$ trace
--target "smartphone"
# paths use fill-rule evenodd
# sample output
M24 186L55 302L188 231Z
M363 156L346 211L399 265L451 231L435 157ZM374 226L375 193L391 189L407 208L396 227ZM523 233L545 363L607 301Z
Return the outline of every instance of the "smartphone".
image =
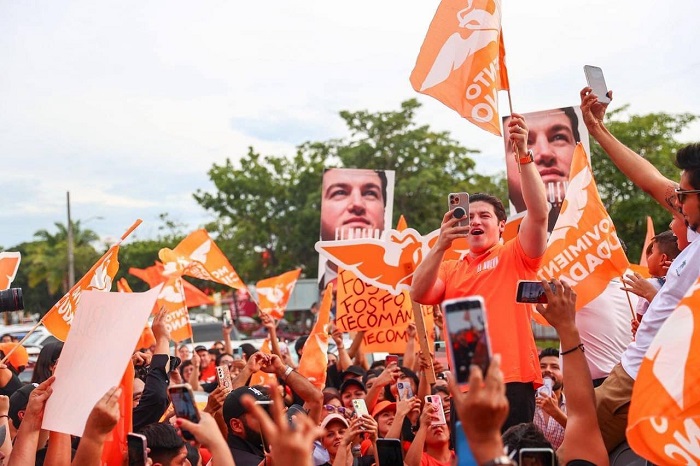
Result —
M444 341L436 341L435 344L435 358L436 362L440 362L445 369L449 369L449 364L447 354L447 350L446 345Z
M491 358L491 353L483 298L479 296L466 297L446 300L442 304L447 332L448 351L450 366L458 384L463 385L469 384L470 365L474 364L481 368L483 374L486 374Z
M128 461L128 466L145 466L147 463L147 440L145 436L140 434L130 432L127 435Z
M458 466L479 466L472 453L463 429L461 421L457 421L453 430L455 437L455 452L458 459Z
M469 222L469 195L465 192L461 192L459 193L450 193L448 196L448 208L452 213L453 217L463 219L456 223L457 226L467 226Z
M399 358L397 355L388 355L385 359L385 363L387 367L392 363L396 363L398 366Z
M369 413L364 399L353 399L352 402L357 417L359 417L363 415L369 415Z
M402 465L404 460L402 447L400 439L378 438L376 442L378 461L379 465L381 466Z
M521 303L530 303L534 304L541 303L547 303L547 297L545 293L543 285L540 281L530 281L520 280L518 283L516 297L516 302ZM554 284L550 282L550 288L554 293L556 289Z
M222 317L223 325L224 327L228 327L232 326L232 318L230 309L224 309L222 313Z
M241 347L238 347L233 350L233 355L234 359L238 360L242 360L243 358L243 351Z
M192 422L198 423L200 419L199 413L195 403L195 399L190 384L177 384L169 387L168 392L170 396L176 416L178 417L187 419ZM181 429L184 438L188 440L193 440L194 436L186 430Z
M588 65L584 65L584 71L588 85L597 96L600 103L610 103L611 101L608 95L608 90L605 81L602 69L599 67Z
M398 397L399 401L405 400L413 397L412 388L410 382L399 381L397 384L397 389Z
M229 366L225 365L221 365L216 367L217 376L219 385L223 387L228 394L232 389L232 385Z
M519 466L554 466L554 450L550 448L521 448L519 451Z
M438 418L431 421L431 425L445 425L447 424L443 409L442 398L438 395L427 395L425 398L426 403L432 404L435 408L437 417Z

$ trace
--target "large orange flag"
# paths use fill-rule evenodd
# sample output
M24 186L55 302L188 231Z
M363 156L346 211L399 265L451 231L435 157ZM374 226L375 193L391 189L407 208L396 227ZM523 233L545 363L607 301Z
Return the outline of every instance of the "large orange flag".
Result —
M256 290L258 297L258 305L261 312L266 313L278 320L283 318L286 307L292 293L295 285L301 273L301 269L295 269L275 277L267 278L257 282L256 286Z
M627 437L629 444L635 452L655 464L666 465L684 465L700 463L700 449L697 444L700 433L700 281L699 278L688 291L675 310L661 327L646 354L635 381L628 418Z
M133 430L133 384L135 372L131 360L127 366L120 384L122 392L119 398L120 412L120 417L118 423L109 435L108 435L104 445L101 464L106 466L119 465L123 464L123 459L127 453L127 434Z
M329 342L330 314L332 299L333 284L329 283L325 289L319 312L318 318L304 346L302 356L297 371L311 382L314 386L320 390L324 390L326 381L328 360L327 354Z
M5 290L9 288L16 275L21 259L21 254L18 252L0 252L0 290Z
M629 263L618 239L614 225L601 200L592 174L591 167L583 146L579 143L574 151L570 174L569 184L561 211L549 240L538 276L548 280L555 278L564 280L572 286L578 296L576 304L577 311L603 292L612 278L619 277L628 269Z
M505 53L501 31L501 9L500 0L442 0L431 23L410 77L410 82L416 91L434 97L477 126L496 135L501 135L497 90L508 89L508 79L504 61Z
M129 268L128 272L133 275L148 283L151 288L157 286L166 281L168 277L164 275L164 267L161 262L157 261L154 265L143 269L134 268L134 267ZM185 299L186 304L188 308L214 304L214 299L184 279L182 282Z
M639 265L643 266L647 266L647 257L646 252L648 247L655 235L653 220L650 216L646 216L647 225L647 229L645 238L641 254Z

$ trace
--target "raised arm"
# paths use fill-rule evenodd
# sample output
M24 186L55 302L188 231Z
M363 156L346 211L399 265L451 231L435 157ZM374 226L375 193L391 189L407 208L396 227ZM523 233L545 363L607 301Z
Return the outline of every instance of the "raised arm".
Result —
M648 161L616 139L605 126L603 120L608 104L600 103L590 87L586 87L580 92L581 102L581 109L584 122L590 134L600 145L618 169L636 185L650 195L663 207L674 215L681 215L676 206L674 189L678 187L676 183L662 175L656 167ZM609 94L612 100L612 90Z
M523 250L528 257L535 258L541 257L546 248L547 236L547 224L549 208L546 198L545 186L535 164L532 161L520 164L521 190L527 212L522 221L518 236ZM519 158L526 156L527 150L528 128L523 117L519 114L513 113L508 125L510 142L517 147Z
M122 389L119 387L112 387L96 404L93 408L87 420L84 432L72 463L77 466L88 466L92 465L97 466L101 465L101 458L105 442L112 431L119 421L120 415L119 399ZM68 435L68 457L70 460L70 438Z
M560 464L566 464L573 459L583 459L598 465L607 465L609 460L599 427L596 413L595 398L590 372L584 355L584 351L575 322L575 313L576 293L565 283L553 280L556 292L552 292L549 286L544 286L548 301L547 307L538 303L537 309L556 330L559 336L562 350L564 384L566 388L567 406L567 415L566 428L563 442L557 452Z
M261 313L261 320L263 325L268 331L271 349L271 353L277 355L282 359L282 356L276 332L276 322L269 314Z

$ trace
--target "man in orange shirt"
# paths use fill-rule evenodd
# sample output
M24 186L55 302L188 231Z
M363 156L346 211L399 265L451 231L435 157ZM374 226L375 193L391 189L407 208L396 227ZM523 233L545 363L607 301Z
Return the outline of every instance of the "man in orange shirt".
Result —
M516 238L503 244L501 239L506 219L505 208L500 200L487 194L476 193L470 197L469 225L461 227L456 225L459 220L449 212L444 215L438 241L414 272L411 294L413 300L425 304L437 304L446 299L477 295L483 296L486 306L486 317L493 354L501 354L503 371L510 407L509 415L503 429L522 422L532 422L535 406L535 388L542 384L538 355L531 329L529 306L515 303L518 280L534 280L546 248L548 207L544 185L533 161L532 152L527 150L528 129L522 115L513 114L508 125L510 141L517 149L521 171L522 192L527 210ZM443 261L444 254L455 239L466 236L471 249L461 261Z

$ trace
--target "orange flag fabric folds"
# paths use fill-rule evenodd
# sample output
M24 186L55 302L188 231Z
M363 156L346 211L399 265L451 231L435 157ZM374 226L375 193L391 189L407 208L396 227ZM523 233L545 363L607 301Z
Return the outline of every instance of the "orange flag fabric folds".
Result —
M578 295L576 305L577 311L602 293L612 278L619 277L628 269L629 263L618 238L613 223L600 198L590 165L583 146L579 142L573 156L569 184L561 211L551 235L538 274L540 278L550 280L554 278L561 279L569 283Z
M700 457L698 438L700 430L700 346L700 279L697 279L660 329L648 350L642 363L634 386L628 418L627 437L629 444L635 452L655 464L672 465L698 464Z
M429 27L410 78L411 86L418 92L432 96L477 126L496 135L501 136L497 90L508 89L508 79L504 61L505 53L501 31L501 5L499 0L442 0Z
M641 254L639 265L643 266L647 266L647 257L646 252L648 247L655 235L653 220L649 215L646 218L647 225L647 229L645 238Z
M258 297L260 311L269 315L278 320L283 318L286 307L296 283L301 273L301 269L295 269L275 277L267 278L256 283L256 290Z
M5 290L9 288L16 275L21 259L21 254L18 252L0 252L0 290Z
M152 288L166 281L168 277L164 273L164 267L161 262L156 261L155 265L142 269L131 267L128 272L146 282ZM196 287L183 279L182 283L185 297L185 301L188 308L214 304L214 299L206 294Z
M321 304L318 319L313 328L304 346L302 355L297 371L311 382L314 386L320 390L325 388L328 360L327 354L329 342L330 312L332 301L332 297L333 285L329 283L325 290Z

